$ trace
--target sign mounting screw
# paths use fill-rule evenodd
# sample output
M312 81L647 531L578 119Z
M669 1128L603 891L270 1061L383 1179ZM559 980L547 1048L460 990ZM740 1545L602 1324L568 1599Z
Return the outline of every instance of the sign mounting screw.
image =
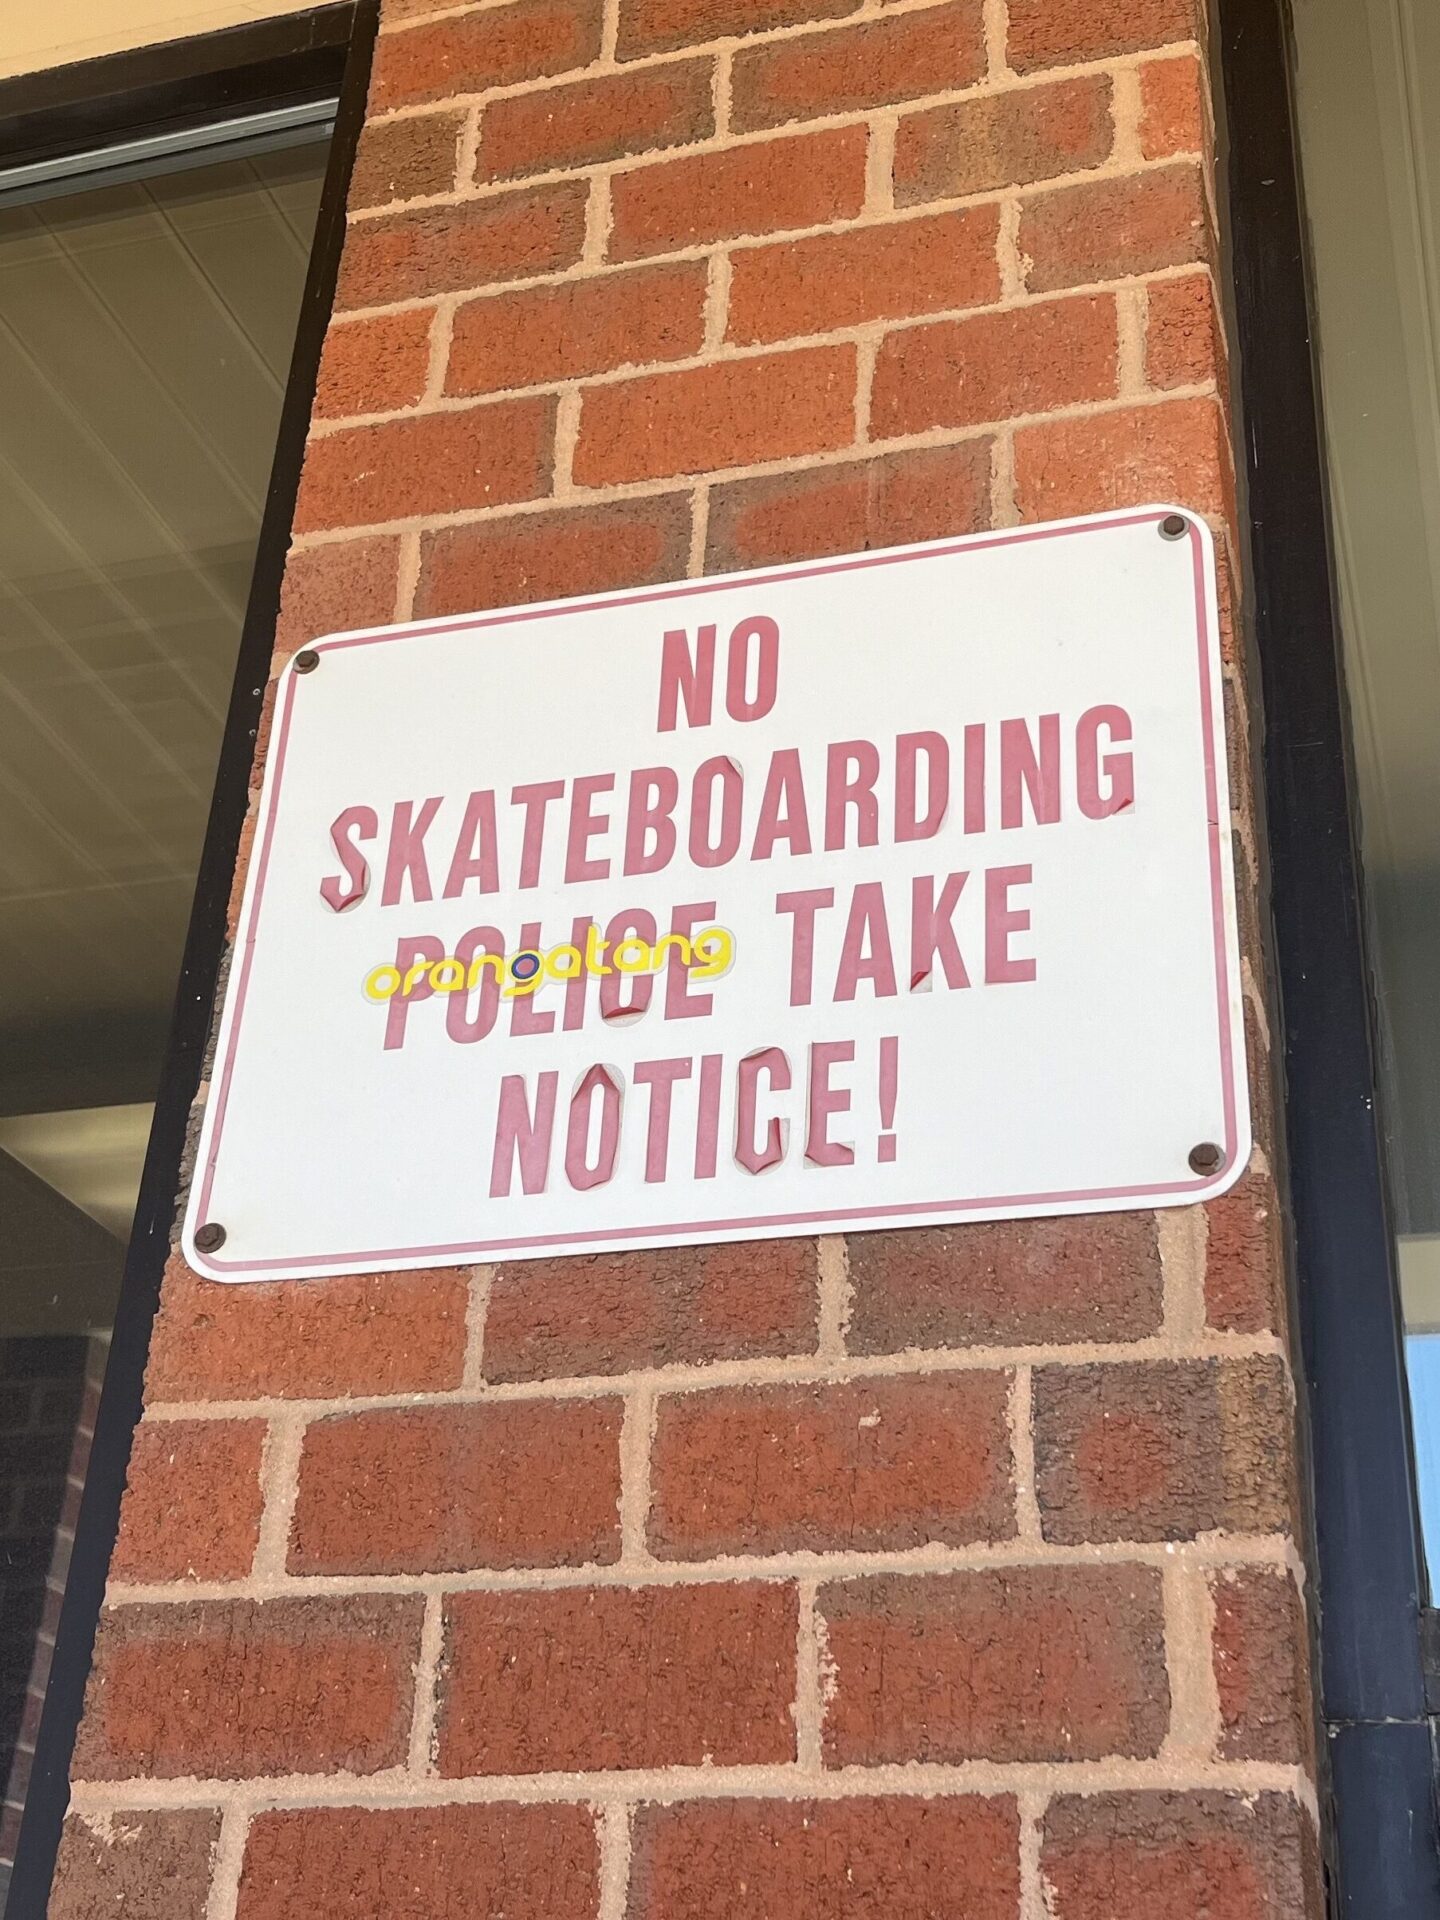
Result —
M1192 1148L1188 1157L1190 1167L1195 1173L1208 1176L1218 1171L1224 1163L1225 1156L1222 1148L1214 1142L1201 1142Z
M1159 531L1162 537L1171 540L1179 540L1187 534L1189 523L1183 515L1171 514L1164 517L1159 524Z
M319 653L312 649L304 649L297 653L294 659L294 671L302 674L312 672L318 667L320 660Z
M206 1254L216 1252L225 1242L227 1237L225 1228L217 1222L206 1222L197 1228L194 1239L197 1250Z

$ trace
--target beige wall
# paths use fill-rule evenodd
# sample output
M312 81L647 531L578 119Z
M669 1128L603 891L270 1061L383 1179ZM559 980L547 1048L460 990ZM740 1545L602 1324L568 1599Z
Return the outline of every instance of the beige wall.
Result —
M43 5L14 4L0 4L0 78L304 10L313 0L170 0L47 0Z

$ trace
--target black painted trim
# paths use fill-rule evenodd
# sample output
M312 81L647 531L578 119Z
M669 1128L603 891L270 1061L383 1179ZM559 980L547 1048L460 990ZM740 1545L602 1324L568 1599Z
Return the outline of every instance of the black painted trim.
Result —
M55 1651L5 1913L6 1920L43 1920L68 1799L68 1770L82 1707L134 1432L141 1414L144 1371L163 1270L169 1253L189 1117L201 1074L226 936L226 914L272 649L285 559L323 337L331 312L345 226L345 199L364 109L379 0L360 0L353 12L353 29L274 460L165 1062L57 1635Z
M202 126L248 112L321 100L338 94L356 21L355 0L341 0L296 14L0 80L0 167L14 167L90 151L120 142Z
M1362 879L1354 826L1348 720L1333 577L1319 393L1312 356L1307 237L1292 115L1292 45L1283 0L1218 0L1228 126L1230 209L1248 486L1255 630L1266 728L1264 758L1274 944L1282 1021L1289 1196L1312 1465L1317 1558L1321 1710L1331 1763L1327 1837L1336 1920L1436 1920L1440 1915L1440 1853L1420 1631L1423 1578L1398 1296L1377 1105L1374 1028Z

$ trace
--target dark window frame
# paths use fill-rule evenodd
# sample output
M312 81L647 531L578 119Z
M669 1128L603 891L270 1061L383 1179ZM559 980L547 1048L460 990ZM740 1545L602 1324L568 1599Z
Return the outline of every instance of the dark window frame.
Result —
M1330 528L1321 404L1312 347L1311 274L1293 107L1294 55L1287 0L1218 0L1240 397L1243 402L1251 624L1265 721L1263 763L1273 949L1280 1010L1285 1159L1314 1532L1323 1837L1334 1920L1440 1920L1440 1845L1436 1809L1436 1614L1426 1603L1400 1308L1378 1107L1375 1016Z
M330 315L344 233L347 184L363 119L379 0L347 0L286 17L0 81L0 169L79 156L159 133L197 132L225 120L332 98L339 103L285 398L165 1058L34 1758L5 1912L8 1920L43 1920L69 1796L68 1777L135 1429L140 1419L146 1356L173 1229L190 1113L201 1075L226 937L226 913L274 638L281 582L323 339Z

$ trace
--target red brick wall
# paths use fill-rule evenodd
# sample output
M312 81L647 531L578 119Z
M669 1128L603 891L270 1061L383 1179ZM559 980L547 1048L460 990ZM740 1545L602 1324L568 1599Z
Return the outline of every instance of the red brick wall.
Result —
M179 1920L711 1920L711 1916L1004 1920L1276 1919L1318 1912L1292 1403L1273 1190L1261 960L1247 960L1261 1148L1241 1189L1207 1210L894 1233L227 1289L170 1266L53 1914ZM285 590L281 654L330 628L600 589L1173 496L1207 513L1228 541L1233 495L1213 271L1208 85L1190 0L612 0L390 1ZM1240 741L1242 887L1254 872Z

